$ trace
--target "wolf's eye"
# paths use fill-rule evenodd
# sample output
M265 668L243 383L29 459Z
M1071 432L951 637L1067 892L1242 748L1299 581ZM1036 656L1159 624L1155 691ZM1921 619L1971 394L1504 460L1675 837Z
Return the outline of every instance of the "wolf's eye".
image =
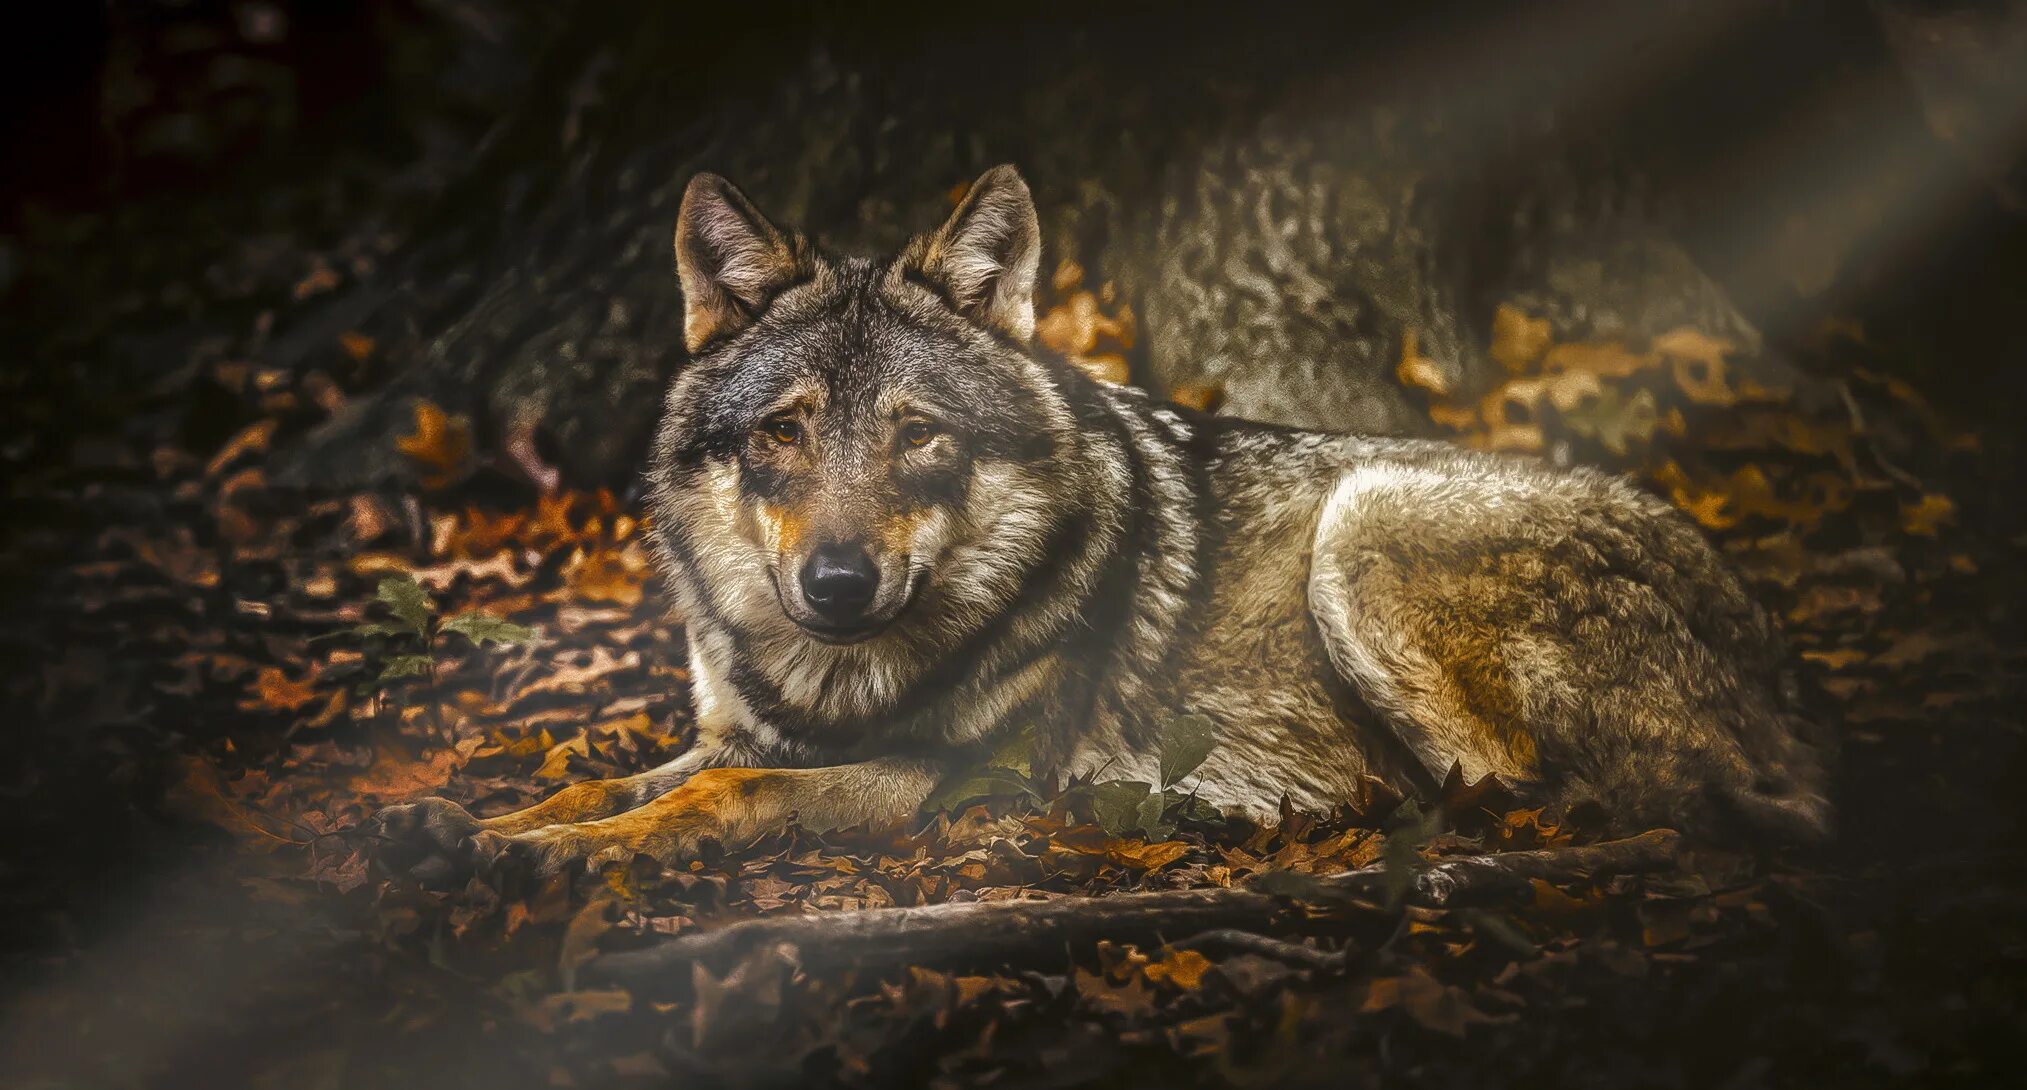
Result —
M791 445L800 441L802 434L802 428L798 421L790 417L783 416L770 419L764 423L762 430L773 441L783 445Z
M898 433L903 442L912 447L923 447L937 435L939 430L935 424L929 421L920 419L913 419L903 422Z

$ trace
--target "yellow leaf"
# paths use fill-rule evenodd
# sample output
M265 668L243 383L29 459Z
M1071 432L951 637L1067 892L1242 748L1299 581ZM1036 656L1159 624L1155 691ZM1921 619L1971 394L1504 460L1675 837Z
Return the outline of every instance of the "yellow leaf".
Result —
M1729 369L1726 357L1736 350L1730 342L1689 327L1679 327L1655 338L1652 345L1655 351L1669 360L1676 383L1691 400L1702 404L1731 405L1739 399L1727 380Z
M1419 353L1417 333L1412 329L1404 332L1396 375L1399 381L1408 386L1426 390L1438 397L1446 397L1451 391L1451 386L1438 361Z
M1617 342L1562 343L1550 348L1544 358L1543 370L1548 373L1579 371L1588 372L1604 378L1626 377L1656 366L1657 358L1651 355L1633 353Z
M1212 967L1209 959L1200 952L1192 950L1172 950L1161 960L1148 964L1144 971L1149 980L1159 983L1167 982L1182 990L1193 990L1201 986L1203 976Z
M572 755L589 758L589 741L587 733L581 733L576 736L549 749L542 764L533 774L539 779L559 779L569 774L569 762Z
M1125 866L1145 870L1153 870L1166 865L1188 853L1189 843L1182 841L1168 841L1149 844L1136 840L1118 840L1108 844L1105 853L1110 860Z
M1902 505L1901 520L1905 532L1921 536L1936 537L1943 525L1954 521L1956 508L1954 502L1947 497L1935 494L1926 494L1913 505Z
M1803 658L1820 664L1831 670L1841 670L1866 660L1866 655L1862 650L1851 648L1841 648L1836 650L1821 651L1815 650L1803 652Z
M1549 347L1552 335L1549 320L1533 318L1511 304L1500 304L1494 314L1490 356L1509 372L1516 375L1528 373L1535 368Z

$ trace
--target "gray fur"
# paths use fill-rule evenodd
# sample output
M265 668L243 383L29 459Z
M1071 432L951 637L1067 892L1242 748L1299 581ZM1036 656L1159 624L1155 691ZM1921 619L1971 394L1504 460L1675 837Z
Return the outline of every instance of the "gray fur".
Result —
M1596 798L1626 823L1673 822L1710 829L1734 818L1797 835L1828 829L1824 758L1791 704L1780 637L1730 569L1678 512L1618 479L1423 441L1299 432L1183 413L1132 389L1099 385L990 322L954 312L989 291L990 262L968 265L961 298L938 292L933 256L975 207L993 208L992 229L1033 222L1019 178L1004 167L985 176L949 225L883 264L822 256L734 339L704 354L674 384L651 475L663 564L691 632L702 742L734 737L784 763L841 763L903 751L950 755L1026 724L1041 726L1044 757L1072 773L1148 774L1161 724L1178 712L1202 712L1219 725L1222 744L1199 771L1199 796L1234 810L1268 816L1284 795L1305 808L1343 802L1367 774L1410 789L1442 778L1455 763L1471 778L1493 773L1557 807ZM831 647L797 631L769 589L765 571L796 561L743 532L738 456L683 462L712 406L755 384L787 389L803 382L825 393L825 413L847 415L898 395L1015 421L1049 448L1014 456L977 449L927 551L893 559L893 570L920 573L923 589L889 629L864 643ZM817 476L851 465L851 493L877 492L882 458L861 434L857 455L809 470ZM1015 288L1032 283L1032 238L993 241L1021 258ZM848 517L877 520L885 499Z
M1260 818L1351 801L1369 776L1405 791L1427 790L1458 766L1471 779L1491 774L1556 809L1595 799L1621 827L1669 823L1707 834L1818 838L1830 830L1825 746L1797 711L1781 638L1732 570L1677 511L1617 478L1419 440L1302 431L1183 412L1134 389L1102 384L1028 343L1038 234L1025 185L1009 167L982 176L947 224L886 261L833 257L767 223L730 184L708 176L690 186L676 240L696 357L671 384L649 474L656 552L688 632L698 739L678 761L628 780L574 785L531 809L478 822L449 804L390 810L388 824L525 858L540 871L637 852L678 859L706 839L748 839L794 814L821 827L906 817L945 772L1028 727L1042 768L1153 781L1163 725L1183 712L1208 716L1219 742L1187 784L1202 800ZM880 589L851 636L812 625L792 576L817 547L862 543L878 564Z

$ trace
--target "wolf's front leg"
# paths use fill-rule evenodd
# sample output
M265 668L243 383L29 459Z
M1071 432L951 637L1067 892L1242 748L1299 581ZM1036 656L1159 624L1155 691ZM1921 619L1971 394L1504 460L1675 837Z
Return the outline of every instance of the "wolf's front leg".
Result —
M689 751L660 767L631 776L574 783L530 807L485 819L474 818L465 808L452 800L433 797L385 807L369 820L368 831L380 841L376 854L383 867L433 883L456 881L467 871L478 834L485 832L511 837L550 825L585 822L627 811L668 793L702 771L738 759L739 753L701 737Z
M914 759L885 759L850 765L808 769L713 768L699 772L682 785L637 808L601 819L514 832L481 831L474 846L480 856L497 856L508 865L543 877L643 854L668 864L694 858L707 840L735 849L785 826L792 816L810 830L832 830L866 823L897 822L909 817L933 791L942 769L933 762Z

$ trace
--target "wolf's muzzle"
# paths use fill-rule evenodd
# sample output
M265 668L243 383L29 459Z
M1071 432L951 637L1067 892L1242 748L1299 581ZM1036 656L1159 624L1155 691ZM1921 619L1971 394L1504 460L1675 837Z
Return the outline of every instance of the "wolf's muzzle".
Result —
M798 580L804 599L823 624L842 630L849 630L864 620L877 595L881 573L879 567L865 549L856 545L826 545L816 549L802 567Z

